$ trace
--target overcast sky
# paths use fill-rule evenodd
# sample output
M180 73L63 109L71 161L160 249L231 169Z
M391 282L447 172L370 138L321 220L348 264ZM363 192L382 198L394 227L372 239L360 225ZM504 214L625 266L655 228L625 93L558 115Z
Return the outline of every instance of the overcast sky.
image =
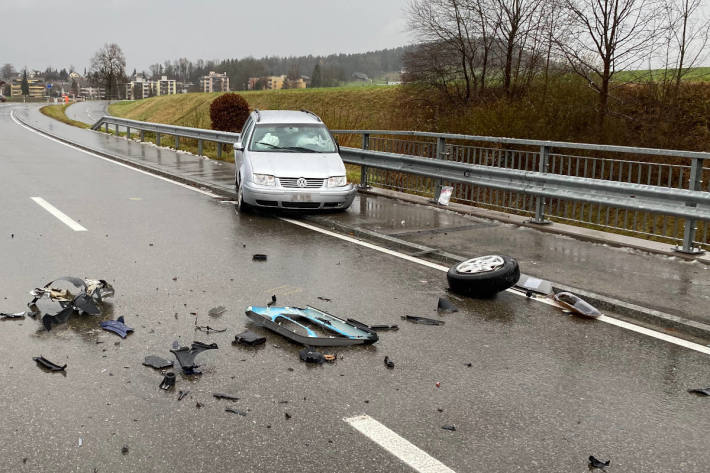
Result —
M180 57L191 59L221 59L273 55L280 56L362 52L405 45L411 42L403 10L409 2L405 0L73 0L69 2L49 2L45 0L1 0L0 18L3 40L0 49L0 64L11 63L19 70L24 67L43 70L48 66L59 68L72 65L82 74L94 52L107 42L115 42L122 48L127 60L127 70L147 70L150 64Z

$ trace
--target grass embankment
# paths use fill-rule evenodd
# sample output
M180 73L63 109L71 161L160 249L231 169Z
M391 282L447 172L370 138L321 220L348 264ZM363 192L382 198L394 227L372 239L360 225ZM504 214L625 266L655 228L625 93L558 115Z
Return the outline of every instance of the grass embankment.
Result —
M74 103L70 103L68 104L54 105L50 105L40 108L40 112L45 115L60 121L67 124L81 128L88 128L91 126L82 122L70 119L66 114L66 108Z

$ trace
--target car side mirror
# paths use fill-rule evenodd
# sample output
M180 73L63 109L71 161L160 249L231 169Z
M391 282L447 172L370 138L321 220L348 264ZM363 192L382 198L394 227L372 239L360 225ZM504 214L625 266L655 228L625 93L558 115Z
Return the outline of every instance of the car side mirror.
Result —
M235 143L234 147L235 151L242 151L244 150L244 146L242 141L239 141Z
M337 138L334 138L334 139L336 146L337 152L340 153L340 146L339 142Z

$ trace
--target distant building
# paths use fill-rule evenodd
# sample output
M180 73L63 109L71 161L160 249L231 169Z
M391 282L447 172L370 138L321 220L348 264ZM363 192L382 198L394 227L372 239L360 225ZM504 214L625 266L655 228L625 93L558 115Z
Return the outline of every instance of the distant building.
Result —
M29 97L43 97L47 95L47 90L43 79L40 78L33 74L31 79L28 73ZM11 81L11 96L22 96L22 77L19 76Z
M366 74L358 72L354 72L352 75L353 79L361 81L370 81L370 79Z
M106 95L105 88L101 87L81 87L79 90L79 96L89 99L105 99Z
M209 74L200 78L200 88L202 92L227 92L230 90L229 85L229 78L226 73L217 73L213 71L210 71Z
M125 84L126 90L125 97L129 100L139 100L145 98L150 97L153 89L153 85L152 81L147 81L143 76L137 75L134 80L129 83Z
M288 82L289 88L307 88L307 81L302 77L296 80L289 80L285 74L280 76L253 77L248 79L248 90L259 90L261 89L270 90L284 89L284 83L288 80Z
M162 76L160 80L153 81L153 86L155 95L166 95L177 94L177 81L172 79L168 79L167 76Z

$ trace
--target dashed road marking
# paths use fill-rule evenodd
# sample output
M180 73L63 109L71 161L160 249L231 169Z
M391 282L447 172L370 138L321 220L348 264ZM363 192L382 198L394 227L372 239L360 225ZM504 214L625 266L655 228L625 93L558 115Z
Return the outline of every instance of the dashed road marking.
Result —
M68 226L75 231L88 231L87 229L75 221L55 207L48 202L44 199L40 197L31 197L32 200L51 214L59 220Z

